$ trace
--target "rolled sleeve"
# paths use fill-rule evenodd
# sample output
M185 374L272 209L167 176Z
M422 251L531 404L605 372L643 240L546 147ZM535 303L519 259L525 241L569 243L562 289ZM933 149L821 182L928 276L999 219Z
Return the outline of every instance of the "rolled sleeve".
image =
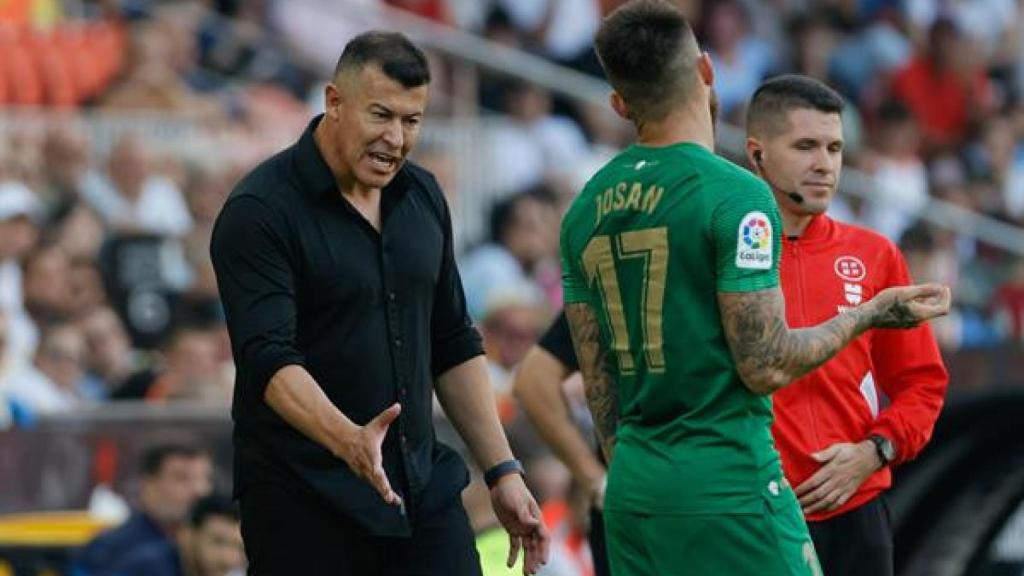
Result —
M484 353L481 336L474 326L468 312L462 281L455 261L451 220L447 206L443 205L442 224L444 228L444 244L441 268L435 290L435 297L431 322L431 365L432 375L436 378L453 367Z
M282 231L284 221L259 199L244 195L230 199L218 217L211 243L211 254L239 376L239 384L255 398L262 399L269 380L278 370L288 365L304 365L304 356L295 348L296 316L294 273Z

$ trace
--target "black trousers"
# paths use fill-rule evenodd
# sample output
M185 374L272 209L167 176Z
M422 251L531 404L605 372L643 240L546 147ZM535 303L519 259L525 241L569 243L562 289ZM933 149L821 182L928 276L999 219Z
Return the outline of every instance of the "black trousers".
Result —
M253 576L446 576L454 575L481 576L481 570L473 533L460 499L456 498L450 506L429 517L418 519L411 538L399 538L371 536L311 493L268 484L250 487L241 497L242 534L249 563L248 575Z
M888 508L881 495L855 509L844 514L819 522L807 522L824 575L829 576L890 576L894 575L893 558L893 538Z
M588 541L592 555L595 576L610 576L610 572L605 539L605 533L602 512L595 508L591 508L590 517L590 530L588 536Z

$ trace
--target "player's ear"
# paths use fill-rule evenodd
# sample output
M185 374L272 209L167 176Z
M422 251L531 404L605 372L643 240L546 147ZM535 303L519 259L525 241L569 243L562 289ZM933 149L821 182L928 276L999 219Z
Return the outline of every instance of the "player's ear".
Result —
M610 105L617 115L626 120L631 120L629 113L628 106L622 96L617 91L613 91L609 97Z
M757 174L760 175L763 171L763 146L757 138L751 136L746 139L746 153L749 164L754 167Z
M339 87L333 83L328 83L325 87L325 115L333 120L337 120L341 103L341 96Z
M709 52L701 52L698 58L697 65L697 71L702 82L709 87L713 86L714 82L714 69Z

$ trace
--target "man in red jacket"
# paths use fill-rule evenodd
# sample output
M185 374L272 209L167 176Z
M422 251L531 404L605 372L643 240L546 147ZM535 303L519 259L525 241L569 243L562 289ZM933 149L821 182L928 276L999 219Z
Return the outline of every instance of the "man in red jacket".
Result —
M943 403L948 378L929 325L909 330L872 330L863 334L828 362L774 394L774 435L786 476L800 500L824 573L830 576L857 575L884 576L893 574L893 542L887 509L881 495L892 484L890 467L915 457L928 441ZM780 209L784 226L781 281L786 303L786 319L791 328L813 326L867 300L888 286L912 284L902 255L891 241L872 231L832 220L825 213L837 188L842 161L841 97L822 83L804 76L781 76L768 81L757 90L749 106L747 124L747 153L758 174L770 184Z

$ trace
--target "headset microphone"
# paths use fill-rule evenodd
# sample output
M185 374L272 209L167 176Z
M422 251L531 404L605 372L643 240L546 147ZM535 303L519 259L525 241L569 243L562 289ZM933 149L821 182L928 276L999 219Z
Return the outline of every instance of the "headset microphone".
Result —
M762 163L762 153L759 149L753 152L753 157L756 165L760 172L762 177L768 182L768 178ZM805 200L803 196L796 192L790 192L786 194L792 201L798 204L803 204Z

